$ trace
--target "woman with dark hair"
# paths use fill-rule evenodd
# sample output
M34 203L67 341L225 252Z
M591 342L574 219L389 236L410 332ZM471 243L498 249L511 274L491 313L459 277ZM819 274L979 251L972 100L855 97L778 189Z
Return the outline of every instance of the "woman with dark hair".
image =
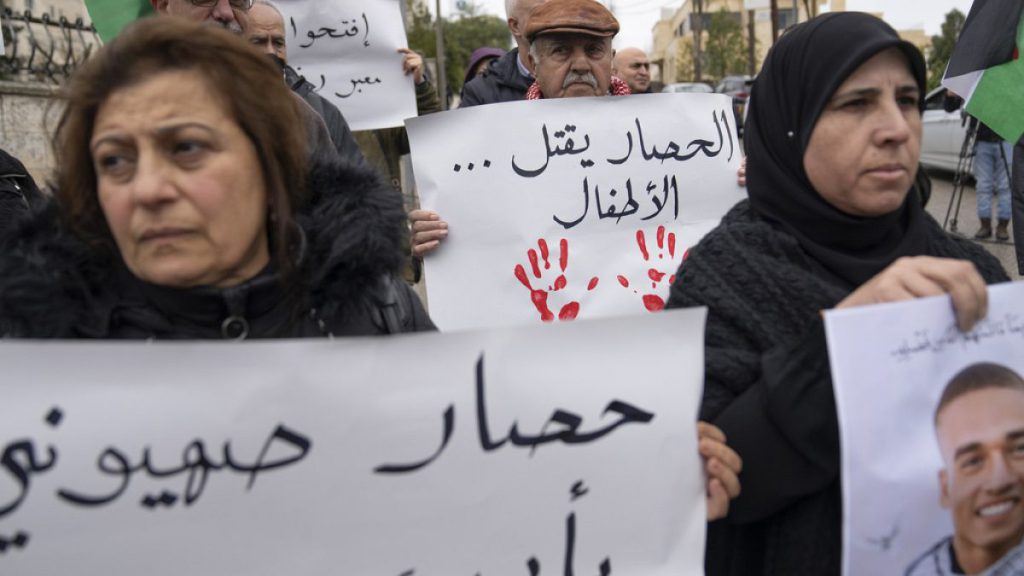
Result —
M839 435L821 311L949 293L960 329L967 330L986 313L987 284L1008 280L998 261L974 244L947 234L924 210L913 184L918 167L925 66L921 53L878 18L853 12L825 14L789 30L772 49L754 85L745 136L749 198L730 210L720 225L692 249L679 270L667 307L707 306L706 377L701 417L721 428L743 460L743 492L732 504L728 518L709 525L707 569L708 575L828 575L840 573L842 516L839 480Z
M300 111L271 63L256 50L229 32L170 17L137 22L82 66L68 87L67 104L54 139L59 169L55 202L23 223L15 236L8 237L0 266L0 334L16 337L77 338L255 338L369 334L434 329L417 299L403 282L393 280L403 261L405 218L400 199L370 171L350 166L316 166L307 181Z

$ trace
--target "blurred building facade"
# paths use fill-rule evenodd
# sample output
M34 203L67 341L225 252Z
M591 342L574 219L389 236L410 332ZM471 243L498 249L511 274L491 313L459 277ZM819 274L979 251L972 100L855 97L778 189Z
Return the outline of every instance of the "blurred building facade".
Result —
M740 25L745 41L749 44L752 32L754 47L751 55L749 47L744 69L728 70L728 74L756 74L773 42L770 4L769 0L685 0L676 8L663 8L659 19L652 28L653 46L650 56L654 70L654 78L666 84L695 81L693 74L693 60L697 51L695 45L695 28L700 27L702 43L706 47L711 16L723 10ZM788 28L824 11L846 11L846 0L832 0L828 3L817 0L777 0L777 28L779 35ZM926 52L931 40L922 29L899 31L900 35ZM704 73L700 81L716 81L720 79Z

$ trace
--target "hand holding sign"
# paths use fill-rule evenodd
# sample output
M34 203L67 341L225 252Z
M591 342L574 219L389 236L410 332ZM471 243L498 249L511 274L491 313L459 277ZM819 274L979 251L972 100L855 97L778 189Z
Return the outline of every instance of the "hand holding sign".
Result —
M402 66L405 75L413 75L414 83L418 85L424 81L423 62L422 56L416 52L408 48L400 48L396 51L404 55Z
M948 293L951 297L959 329L967 333L987 313L987 286L971 261L921 256L899 259L859 287L837 305L837 309L941 295Z
M740 494L739 474L742 470L742 461L738 454L726 444L725 434L718 428L706 422L698 422L698 432L699 450L704 463L705 472L707 479L707 519L711 521L725 517L728 513L730 501Z
M436 249L448 234L448 224L440 219L440 215L435 211L419 209L409 212L409 218L411 225L411 247L413 255L417 257L422 257Z

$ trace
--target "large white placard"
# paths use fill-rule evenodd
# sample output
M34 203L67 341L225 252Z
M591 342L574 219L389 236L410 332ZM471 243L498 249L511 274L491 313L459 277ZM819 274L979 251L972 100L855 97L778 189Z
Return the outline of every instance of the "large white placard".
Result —
M417 114L415 91L412 77L405 75L402 69L403 55L396 50L408 46L399 0L279 0L275 3L283 11L289 64L316 86L317 92L335 104L342 113L353 131L401 126L404 120Z
M977 524L1012 525L1024 530L1024 448L1009 446L1009 475L988 483L988 489L1008 493L1016 507L1002 511L999 497L986 503L985 489L977 490L969 500L951 496L951 501L941 504L939 471L945 467L937 441L936 409L947 383L963 369L981 362L995 363L1024 375L1024 282L990 287L988 316L969 333L958 332L948 296L906 302L826 312L826 324L834 387L841 428L844 529L844 575L907 574L947 574L942 565L950 560L947 540L955 531L973 540L978 529L992 528L964 523L954 528L953 513L969 508ZM972 416L982 427L991 416L979 411ZM987 504L998 515L983 518L979 515ZM962 484L946 482L948 489L963 493ZM1020 430L1024 431L1024 413L1020 413ZM1013 570L997 574L1020 574Z
M4 343L0 348L3 376L0 385L0 573L33 576L63 574L393 576L600 574L701 575L705 520L702 468L696 446L696 416L702 380L704 310L685 310L653 316L481 333L243 344Z
M517 102L474 107L407 121L416 178L424 207L436 210L450 224L450 235L426 261L427 290L432 318L443 330L522 324L660 310L686 249L702 238L745 193L735 182L741 155L730 99L717 94L654 94L625 97L579 98Z

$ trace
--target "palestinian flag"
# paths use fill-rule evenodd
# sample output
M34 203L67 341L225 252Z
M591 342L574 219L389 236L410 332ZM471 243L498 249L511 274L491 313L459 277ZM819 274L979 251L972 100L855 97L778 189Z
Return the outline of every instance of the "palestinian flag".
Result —
M86 7L92 21L104 43L109 42L128 24L137 19L153 12L151 4L148 0L85 0Z
M1008 142L1016 143L1024 133L1024 61L1020 57L1021 48L1024 44L1024 28L1021 21L1023 2L1019 0L975 0L968 15L942 81L945 87L964 98L966 111L986 124Z

